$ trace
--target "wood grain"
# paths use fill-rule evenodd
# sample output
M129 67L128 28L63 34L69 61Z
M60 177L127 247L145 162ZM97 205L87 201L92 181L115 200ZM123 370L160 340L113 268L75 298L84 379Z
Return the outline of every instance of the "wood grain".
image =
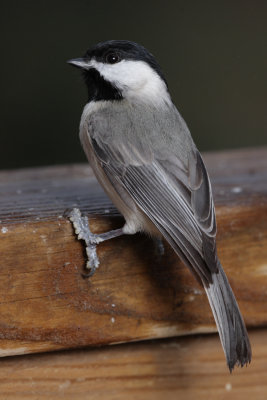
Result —
M76 206L89 215L92 231L101 232L121 226L123 221L96 182L88 166L75 166L42 168L0 172L0 251L1 255L0 306L0 356L113 343L214 331L215 326L205 294L170 248L165 243L165 255L161 257L150 239L141 235L119 238L99 245L100 268L90 280L83 279L81 275L85 261L83 244L76 239L67 216L69 210ZM247 324L252 327L267 325L266 303L267 291L267 148L219 153L206 154L205 160L212 179L218 224L218 248L220 257L238 300ZM218 343L218 352L222 351Z
M215 400L267 400L267 382L266 378L267 362L266 330L250 331L253 350L253 361L249 366L241 369L237 368L230 374L225 364L224 356L218 349L220 345L217 335L211 335L179 338L128 344L106 347L99 349L89 349L59 352L48 354L9 357L0 361L0 399L6 399L19 400L23 399L32 400L46 399L53 400L61 399L120 400L165 400Z

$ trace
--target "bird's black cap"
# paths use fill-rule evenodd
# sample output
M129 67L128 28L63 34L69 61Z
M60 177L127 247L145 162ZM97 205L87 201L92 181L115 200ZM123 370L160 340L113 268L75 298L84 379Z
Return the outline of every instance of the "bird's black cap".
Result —
M88 49L83 58L94 58L100 62L106 62L106 57L109 52L113 52L119 55L121 59L130 60L143 61L150 65L155 71L164 81L166 84L166 81L162 71L154 56L144 47L138 43L126 40L109 40L97 44Z
M87 68L88 62L92 58L99 62L106 63L112 63L112 57L115 58L115 63L119 60L125 60L142 61L147 63L161 78L167 86L167 83L159 65L153 55L143 46L134 42L125 40L110 40L108 41L100 42L87 50L83 58L74 59L67 61L72 65L83 69L83 73L88 90L88 100L122 100L122 95L119 89L111 84L112 83L106 81L94 67ZM111 61L109 60L109 56L111 56Z

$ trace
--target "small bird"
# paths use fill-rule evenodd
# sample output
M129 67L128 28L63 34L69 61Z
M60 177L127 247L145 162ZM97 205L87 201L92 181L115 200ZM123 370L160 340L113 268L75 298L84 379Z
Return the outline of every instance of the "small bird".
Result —
M97 235L90 232L87 217L82 217L78 209L74 209L70 216L79 239L85 240L89 259L88 266L93 274L99 263L96 252L96 245L100 242L125 234L133 234L140 232L165 239L205 289L217 326L222 345L230 371L237 365L243 366L251 361L251 348L246 328L235 298L217 255L216 244L216 221L210 181L202 158L196 147L186 124L172 101L165 78L159 65L152 54L139 44L124 40L112 40L99 43L89 49L83 57L67 61L72 65L82 69L88 92L88 102L84 108L80 124L80 138L89 162L98 180L115 205L125 218L125 225L120 229Z

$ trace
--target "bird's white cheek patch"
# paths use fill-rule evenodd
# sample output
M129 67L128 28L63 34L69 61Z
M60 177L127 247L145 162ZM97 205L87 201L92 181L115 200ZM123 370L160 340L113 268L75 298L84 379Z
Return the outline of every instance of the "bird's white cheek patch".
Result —
M132 89L137 89L143 86L149 78L153 79L154 72L151 69L147 64L141 61L135 61L123 60L118 63L114 64L107 64L95 61L92 61L92 66L97 69L102 76L108 81L117 85L121 87L128 87Z
M123 96L134 97L139 96L155 102L162 100L169 102L170 98L165 84L156 72L146 63L142 61L123 60L115 64L106 64L92 60L90 64L94 68L102 75L104 79L112 84L122 91Z

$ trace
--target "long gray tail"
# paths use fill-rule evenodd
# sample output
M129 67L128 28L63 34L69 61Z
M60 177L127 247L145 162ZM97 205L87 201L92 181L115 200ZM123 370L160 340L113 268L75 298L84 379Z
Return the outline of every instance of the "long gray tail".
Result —
M218 272L212 274L212 283L204 286L216 323L223 348L230 371L237 365L243 366L251 362L251 348L246 328L236 300L227 278L220 263L218 261Z
M236 300L227 278L219 261L216 253L216 249L213 244L212 256L209 263L215 266L212 271L209 267L210 276L208 280L202 271L208 268L205 261L199 256L191 245L190 250L195 256L190 258L190 253L187 249L183 248L183 253L179 246L179 238L175 238L160 226L159 227L162 233L178 255L185 263L199 282L203 284L211 307L218 330L222 345L230 372L236 365L243 366L251 362L251 348L246 328ZM186 244L190 247L190 242Z

